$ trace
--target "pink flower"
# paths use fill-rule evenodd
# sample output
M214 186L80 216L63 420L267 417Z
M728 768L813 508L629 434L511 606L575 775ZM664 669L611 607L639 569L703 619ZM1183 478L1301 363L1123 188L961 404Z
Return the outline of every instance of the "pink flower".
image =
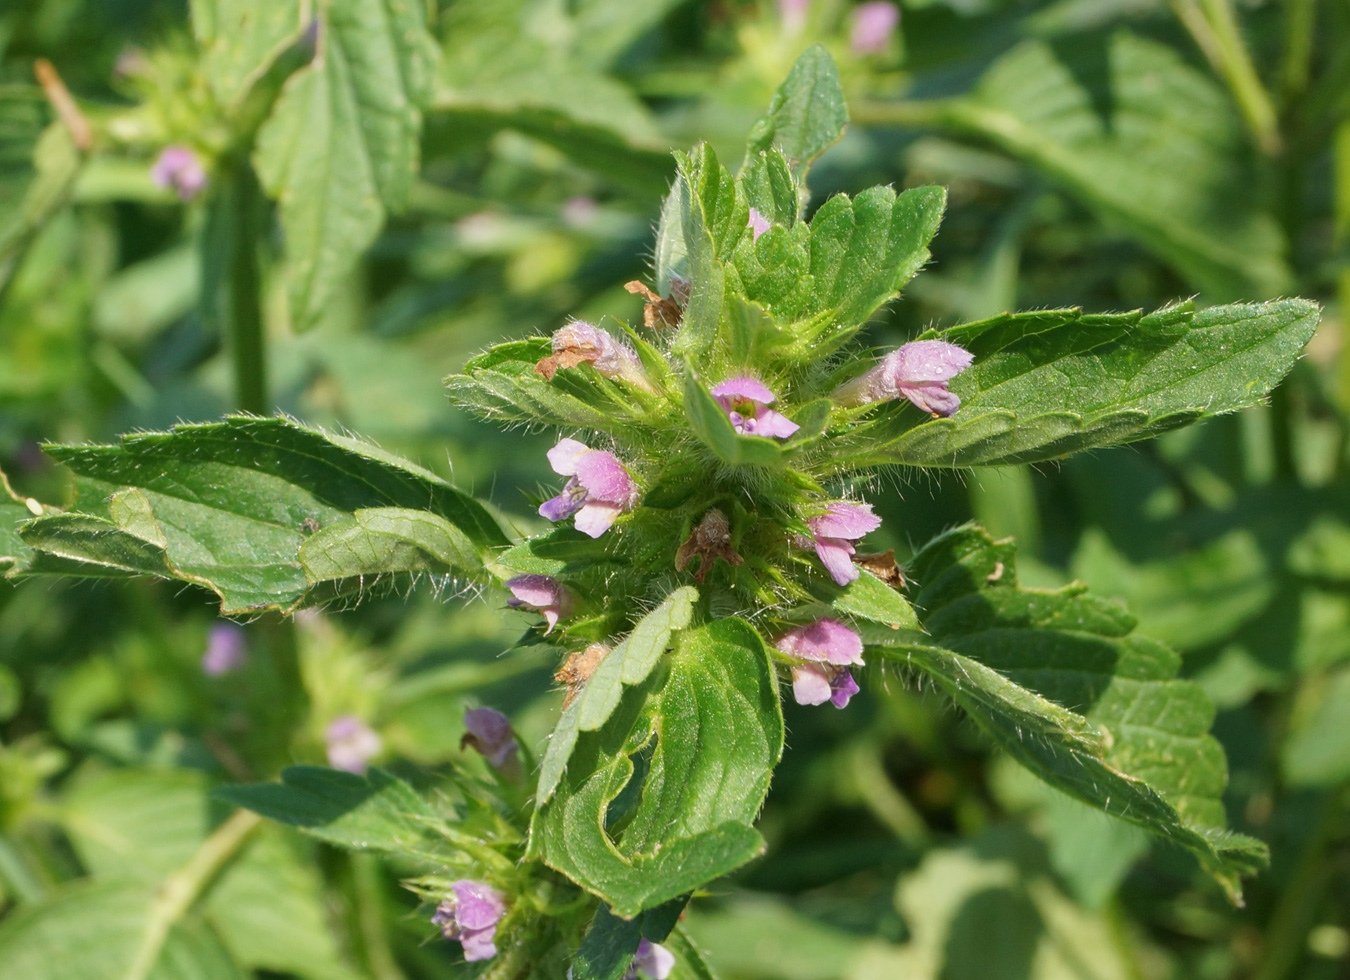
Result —
M960 406L960 398L948 390L948 382L972 363L973 355L957 345L938 340L926 340L907 343L884 357L880 363L864 374L842 386L833 397L843 406L856 406L903 396L921 409L937 417L950 417Z
M712 389L711 394L729 417L736 432L747 435L787 438L797 431L799 426L780 414L766 407L776 400L776 396L767 386L755 379L747 377L736 377L724 381Z
M536 611L543 615L548 627L545 634L551 632L561 618L568 616L571 612L572 600L570 591L551 576L540 574L527 574L514 577L506 581L505 585L512 593L512 598L507 601L508 606Z
M901 12L892 2L877 1L864 3L854 9L851 37L851 46L853 53L861 55L884 51L899 22Z
M620 980L637 980L638 976L652 980L667 980L675 964L675 956L663 946L642 938L632 962Z
M791 657L841 666L862 665L863 644L860 635L837 619L824 618L807 625L794 628L782 636L775 644L776 649Z
M325 739L327 747L327 756L330 766L360 775L365 774L369 760L381 751L382 742L379 736L360 719L353 715L347 714L334 719L325 729Z
M464 719L466 732L461 741L461 747L472 747L483 755L492 766L509 778L516 779L520 773L520 765L518 757L519 745L514 736L509 719L492 708L482 707L466 710Z
M497 952L494 940L497 926L505 913L504 897L500 891L482 882L461 880L451 884L452 896L439 904L431 920L433 925L439 926L443 935L462 944L466 961L479 961L493 958Z
M836 708L845 708L851 697L861 689L847 668L815 663L794 665L791 670L794 699L798 704L812 706L830 701Z
M752 240L757 242L761 235L769 230L772 226L771 222L767 219L756 209L751 206L748 216L748 226L752 231Z
M242 667L247 657L247 642L244 628L232 622L219 622L212 625L208 634L207 647L201 659L201 669L207 676L218 677Z
M632 509L637 504L638 490L631 476L615 456L605 451L592 449L573 439L563 438L548 453L549 462L554 471L569 478L561 493L543 503L539 509L540 515L551 521L557 522L576 514L575 528L596 539L610 528L619 515Z
M182 201L188 201L204 189L208 182L206 174L198 155L192 149L179 145L173 145L165 148L151 168L150 175L153 182L161 188L174 190Z
M779 14L783 22L784 33L790 36L800 34L805 27L812 0L778 0L777 5Z
M836 584L843 586L857 579L860 573L851 560L856 551L852 543L881 526L881 519L872 514L871 505L838 502L830 505L827 513L809 518L807 524L812 533L812 540L817 554Z
M572 321L556 331L552 339L552 354L540 360L535 367L536 373L550 381L558 370L571 368L583 363L590 363L598 373L615 380L622 380L655 395L656 391L648 379L637 356L628 346L617 341L607 332L585 321Z

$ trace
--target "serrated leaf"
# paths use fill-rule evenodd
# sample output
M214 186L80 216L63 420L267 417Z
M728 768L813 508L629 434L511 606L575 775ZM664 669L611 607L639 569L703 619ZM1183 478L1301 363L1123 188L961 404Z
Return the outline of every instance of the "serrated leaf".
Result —
M752 130L747 151L747 162L755 154L765 152L772 146L778 147L785 156L796 184L804 189L807 171L814 160L841 138L848 121L847 107L835 64L823 45L815 45L805 51L794 65L786 79L775 92L767 113Z
M1122 228L1217 300L1279 295L1287 290L1292 278L1284 257L1285 243L1273 214L1252 200L1257 180L1245 134L1228 95L1217 81L1168 46L1119 29L1096 43L1056 44L1035 40L1020 44L989 67L972 95L943 107L946 122L988 140L1024 160L1098 214L1109 225Z
M698 594L694 587L685 586L675 590L656 608L641 619L626 638L614 647L595 669L582 691L564 711L551 737L541 767L536 796L541 804L549 799L563 774L580 733L598 730L618 706L624 688L642 684L670 644L673 634L688 626Z
M474 571L483 565L474 545L462 531L444 518L426 511L403 508L370 508L355 511L351 520L333 524L314 533L301 544L299 560L308 584L336 583L343 592L342 583L387 574L444 574L453 570Z
M859 569L859 577L843 588L819 578L812 583L813 592L823 601L827 602L840 612L895 629L919 629L919 620L913 608L903 594L864 569Z
M685 414L695 435L723 462L733 465L773 466L781 461L782 449L777 440L768 437L747 435L736 432L727 413L692 373L686 376L684 390Z
M1235 304L1194 312L1188 307L1170 307L1144 317L1141 313L1086 315L1075 309L1002 315L933 334L974 352L975 363L950 383L963 405L953 418L926 421L909 405L893 403L880 407L873 423L839 439L841 453L853 456L853 440L885 442L880 449L860 452L858 466L890 462L932 466L990 465L1053 459L1081 450L1144 439L1203 418L1259 404L1291 367L1321 319L1319 306L1307 300L1283 300L1260 304Z
M1103 737L1100 751L1060 738L1023 738L1024 717L979 703L972 716L1007 752L1048 783L1106 812L1161 835L1191 851L1237 902L1240 898L1240 877L1264 866L1267 851L1260 842L1226 831L1221 797L1228 777L1222 747L1208 732L1215 710L1198 686L1175 678L1181 659L1163 645L1132 633L1134 619L1118 605L1088 596L1081 585L1050 592L1017 586L1012 545L994 542L979 528L965 527L944 534L925 547L909 566L914 601L933 645L977 663L1011 683L1085 718ZM988 684L970 683L961 699L975 698ZM950 676L945 686L961 687L960 674Z
M417 171L422 108L430 103L437 48L426 28L424 9L403 0L337 0L326 6L314 61L290 77L271 115L258 134L255 162L263 186L278 202L286 239L292 320L302 330L316 320L335 287L378 234L387 210L401 210Z
M311 18L308 0L191 0L190 7L193 32L202 50L200 65L217 102L228 106L246 95L253 82L263 75L280 53L299 38Z
M666 673L654 673L643 684L626 690L618 709L600 731L582 734L555 795L536 812L531 831L530 852L609 903L618 916L629 918L688 892L754 857L763 843L751 827L781 753L783 732L776 678L761 640L752 628L738 620L724 619L684 634ZM611 807L634 775L633 753L645 756L640 798L611 826Z
M430 831L441 820L409 785L382 770L372 768L365 777L337 770L318 767L300 766L283 769L280 782L220 787L212 795L286 825L294 826L312 837L352 850L373 850L393 854L421 856L433 853Z
M179 426L167 433L142 433L125 437L119 445L49 447L49 452L82 477L85 496L112 493L104 512L59 514L34 520L22 529L25 541L37 552L26 571L92 575L149 574L195 582L218 593L224 613L293 608L313 599L299 553L308 536L336 524L351 523L356 512L374 508L366 530L390 532L388 520L400 510L424 511L442 532L439 542L425 541L446 556L456 553L459 568L469 567L465 539L476 551L506 545L505 536L480 504L428 471L356 439L330 435L285 419L235 416L218 423ZM449 545L442 522L452 525L465 538ZM94 512L101 507L96 497L83 506Z
M672 347L678 354L705 356L718 339L723 308L725 284L722 262L735 248L747 231L748 209L736 183L708 145L702 144L687 156L680 155L679 192L671 195L680 207L680 228L691 293ZM668 289L668 283L661 282L661 289Z

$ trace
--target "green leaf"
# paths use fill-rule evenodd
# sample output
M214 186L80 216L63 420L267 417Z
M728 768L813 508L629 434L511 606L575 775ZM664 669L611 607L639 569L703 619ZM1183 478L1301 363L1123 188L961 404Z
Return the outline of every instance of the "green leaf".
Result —
M918 629L919 625L917 614L902 593L888 585L866 570L860 569L858 579L842 587L818 578L813 584L813 591L824 601L829 603L837 610L850 616L858 617L896 629Z
M40 518L23 527L24 540L37 552L26 571L92 575L149 574L198 583L219 594L225 614L268 609L291 610L315 599L299 555L309 536L335 525L347 525L347 532L334 531L308 554L318 572L342 571L321 549L345 532L352 546L351 523L366 528L365 545L373 548L378 532L385 555L408 554L390 539L408 531L411 508L426 512L417 538L441 560L454 555L459 569L478 567L474 551L506 545L505 536L480 504L428 471L356 439L330 435L285 419L235 416L218 423L179 426L169 432L127 435L118 446L51 446L47 451L81 477L84 496L111 494L101 513L69 513ZM458 530L452 545L445 523ZM375 511L361 520L354 515L369 508ZM96 497L86 508L101 509Z
M1048 460L1081 450L1141 440L1197 420L1259 404L1291 367L1321 319L1317 304L1298 299L1215 307L1195 313L1187 306L1165 308L1153 314L1086 315L1075 309L1002 315L933 334L973 352L975 363L950 383L963 402L954 418L923 421L920 413L905 403L890 403L877 409L873 423L837 440L841 455L861 466L888 462L932 466L988 465Z
M217 102L228 105L241 100L281 53L301 36L312 15L306 0L192 0L190 6L193 32L202 50L200 66Z
M777 440L762 436L744 435L736 432L728 415L692 372L685 378L685 412L694 433L721 461L733 465L771 466L781 462L782 449Z
M271 116L259 131L254 161L265 189L278 201L286 241L292 320L300 329L312 325L335 288L379 232L386 210L402 209L418 168L421 111L430 102L436 51L421 5L400 0L334 0L320 29L315 59L288 80Z
M31 548L22 540L19 525L35 517L34 508L41 514L43 508L35 501L20 496L13 491L4 473L0 470L0 574L10 568L22 568L28 564L31 556Z
M1106 224L1122 229L1181 272L1193 286L1219 300L1280 295L1290 289L1291 275L1284 256L1286 245L1274 217L1253 198L1258 184L1247 139L1227 91L1205 71L1190 65L1173 48L1120 29L1105 37L1060 44L1036 40L1023 42L988 68L972 96L941 105L941 121L990 141L1029 164L1097 213Z
M677 155L680 165L677 189L670 197L678 203L684 255L688 279L694 285L671 349L686 356L705 357L719 338L725 287L722 262L746 235L749 208L731 174L719 163L712 148L702 143L689 156ZM664 245L661 251L673 254L674 246ZM670 232L664 230L664 213L662 238ZM662 281L661 288L666 289L669 283Z
M665 940L686 906L688 896L683 896L627 921L615 915L603 903L597 910L571 966L572 980L621 980L630 966L641 939L645 937L654 942Z
M1134 619L1118 605L1088 596L1081 584L1050 592L1017 586L1012 545L994 542L980 528L962 527L938 537L921 551L908 570L915 587L913 599L933 645L997 673L1009 683L1084 717L1101 735L1100 749L1091 741L1021 737L1026 714L1006 714L981 694L998 676L980 672L981 682L967 685L957 699L974 707L973 718L1010 754L1046 782L1110 814L1148 829L1191 851L1236 901L1240 899L1240 876L1260 870L1267 858L1261 842L1226 832L1222 795L1228 776L1222 748L1208 732L1215 709L1197 685L1176 679L1180 658L1163 645L1132 633ZM962 687L958 661L945 686ZM1014 700L1021 697L1010 687L1003 695Z
M335 583L339 592L362 591L364 577L389 574L446 573L452 570L471 571L481 568L482 562L472 542L465 533L444 518L426 511L403 508L369 508L355 511L352 520L331 525L316 532L302 543L298 555L308 584Z
M609 903L617 915L628 918L680 896L752 859L763 847L752 827L782 749L783 729L775 675L758 633L740 620L724 619L684 634L667 670L651 674L643 684L624 690L620 706L600 731L581 734L557 792L535 812L529 851ZM639 758L644 770L637 778L633 757ZM626 786L635 777L641 785Z
M753 157L775 146L783 152L796 184L804 189L807 172L812 162L842 137L849 118L835 63L822 45L815 45L804 52L773 96L768 112L752 129L747 150L747 171Z
M451 401L482 418L499 421L524 421L566 426L582 426L609 432L622 432L633 422L643 419L654 402L650 396L626 384L604 377L587 365L561 370L549 382L535 372L536 363L552 351L547 337L498 344L466 363L462 372L445 379Z
M354 851L372 850L418 857L431 853L431 830L441 819L409 785L380 769L371 769L366 777L328 768L302 766L283 769L282 782L221 787L213 795L284 824L294 826L313 837Z
M580 694L564 711L551 737L541 767L536 796L541 805L551 797L564 771L580 733L599 730L618 706L625 686L632 687L644 682L668 647L674 633L688 626L698 594L694 587L684 586L675 590L657 607L639 621L628 636L611 650L596 668Z
M151 923L156 896L154 886L128 883L109 884L82 881L67 885L41 901L18 907L0 923L0 963L4 964L6 975L25 980L243 980L243 974L233 963L213 933L199 925L177 923L170 926L148 963L138 959L144 936Z

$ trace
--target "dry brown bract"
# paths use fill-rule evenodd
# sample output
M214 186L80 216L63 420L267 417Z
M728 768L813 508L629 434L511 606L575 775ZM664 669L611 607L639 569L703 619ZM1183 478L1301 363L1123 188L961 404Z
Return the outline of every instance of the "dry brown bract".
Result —
M688 538L677 551L675 561L676 569L682 572L695 556L701 556L701 563L694 575L696 582L702 584L715 559L720 558L733 567L741 565L744 559L732 548L728 518L721 510L715 508L707 512Z
M853 559L854 563L896 590L904 589L905 582L902 572L895 559L894 549L888 549L884 552L862 555L855 555Z
M534 372L550 382L558 370L572 368L584 363L593 363L601 356L601 352L591 344L581 344L565 348L539 360L535 366Z
M572 652L554 675L555 682L566 685L567 689L563 704L564 709L570 705L580 693L588 679L611 649L608 645L600 643L588 645L584 650Z
M641 296L646 300L644 307L644 326L650 329L674 328L679 326L682 316L682 308L675 298L663 298L640 281L629 281L623 287L630 293Z

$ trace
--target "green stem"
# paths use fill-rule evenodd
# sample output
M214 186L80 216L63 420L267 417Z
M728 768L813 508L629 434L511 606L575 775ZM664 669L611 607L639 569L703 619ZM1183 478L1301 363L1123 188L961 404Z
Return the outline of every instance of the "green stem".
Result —
M1322 901L1334 877L1335 865L1328 857L1331 846L1340 828L1347 800L1345 793L1331 793L1325 803L1321 818L1290 879L1281 891L1281 897L1269 920L1262 962L1252 980L1280 980L1292 976L1306 950L1308 933L1316 922Z
M251 811L239 810L216 829L203 843L187 864L164 881L152 906L135 958L121 980L145 980L155 967L170 930L187 912L217 874L236 854L254 830L261 825L262 818Z
M1282 143L1274 103L1260 80L1240 32L1231 0L1170 0L1173 9L1216 71L1227 83L1241 114L1257 145L1265 153L1273 155L1279 152Z
M860 741L848 754L848 771L856 792L866 807L904 843L920 850L931 842L931 834L920 813L896 786L884 769L876 747Z
M202 315L207 325L218 330L228 349L233 363L235 407L239 410L261 415L269 411L258 245L262 230L263 199L248 159L240 156L222 166L221 186L212 202L204 232L203 257Z
M1306 91L1308 87L1316 21L1316 0L1286 0L1285 13L1285 32L1280 75L1281 101L1286 108Z
M682 924L677 924L674 930L663 943L671 949L682 961L696 980L716 980L716 975L706 961L702 953L693 942Z
M1333 138L1333 177L1332 181L1334 236L1334 243L1343 256L1337 284L1343 321L1350 313L1350 118L1336 126ZM1344 343L1340 352L1339 376L1336 394L1343 412L1350 413L1350 343Z
M26 864L22 855L8 838L0 836L0 881L5 884L20 904L35 901L42 896L43 889Z
M352 865L358 920L365 947L367 962L374 980L406 980L406 976L399 967L393 955L384 926L384 904L381 892L379 860L375 855L354 853L350 856Z

